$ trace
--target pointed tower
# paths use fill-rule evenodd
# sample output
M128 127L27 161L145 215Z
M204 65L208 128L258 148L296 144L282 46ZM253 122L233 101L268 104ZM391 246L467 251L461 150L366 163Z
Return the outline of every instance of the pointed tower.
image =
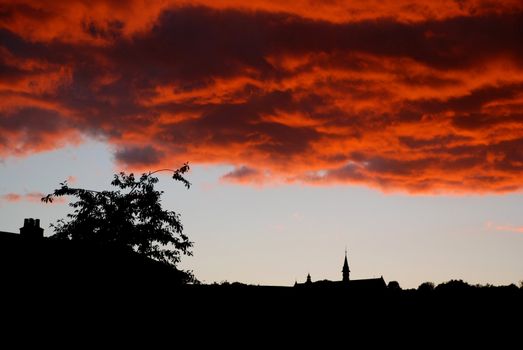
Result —
M310 274L310 272L307 276L305 284L307 284L307 285L312 283Z
M344 263L342 271L342 281L345 282L349 282L350 278L350 271L347 258L347 251L345 248L345 256Z

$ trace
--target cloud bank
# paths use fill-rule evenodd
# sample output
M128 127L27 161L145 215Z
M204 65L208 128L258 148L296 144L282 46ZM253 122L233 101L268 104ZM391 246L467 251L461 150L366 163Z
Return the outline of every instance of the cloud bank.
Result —
M0 7L0 157L18 157L80 143L91 136L113 145L117 164L134 169L181 164L227 164L236 167L222 179L243 184L281 183L365 185L387 191L405 191L413 193L472 193L520 191L523 183L523 4L519 1L443 1L420 5L417 1L292 2L288 4L266 1L240 2L227 0L208 2L142 2L72 1L64 3L40 1L4 1Z

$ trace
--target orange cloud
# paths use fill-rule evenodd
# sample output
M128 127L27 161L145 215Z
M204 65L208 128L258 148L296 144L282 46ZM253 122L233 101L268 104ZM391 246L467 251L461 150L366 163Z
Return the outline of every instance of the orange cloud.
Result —
M284 13L312 20L326 21L336 23L342 23L389 18L399 22L412 23L460 17L494 15L500 15L523 11L523 4L518 0L445 0L420 2L411 0L383 0L323 1L297 0L290 2L267 0L240 1L236 0L177 0L155 1L136 0L123 2L111 0L79 0L63 2L47 0L4 0L1 5L0 26L17 33L30 40L43 42L58 40L66 42L85 43L97 45L106 45L120 36L128 37L151 30L157 19L163 12L198 6L224 11L238 9L248 12L260 11L272 13ZM438 36L434 32L427 31L426 36Z
M183 163L233 165L235 170L223 175L223 181L245 184L280 183L303 183L312 185L351 184L365 185L385 190L418 193L508 192L521 190L523 163L523 48L521 44L523 9L521 1L444 1L421 3L410 0L388 1L279 2L218 0L214 1L130 2L124 6L118 1L66 2L27 1L5 2L1 6L0 35L0 157L17 156L54 149L92 137L105 140L115 148L115 162L127 168L140 169Z

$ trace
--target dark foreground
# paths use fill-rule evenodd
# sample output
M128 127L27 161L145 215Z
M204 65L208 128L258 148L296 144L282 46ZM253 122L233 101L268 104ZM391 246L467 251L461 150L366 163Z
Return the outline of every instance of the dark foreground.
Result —
M432 345L493 341L500 349L520 339L523 307L521 290L514 291L420 295L411 291L357 294L340 290L298 290L291 287L173 286L163 283L148 285L130 282L115 284L107 280L102 283L86 284L70 283L65 280L56 285L31 286L4 300L3 316L28 329L48 330L93 336L108 332L113 336L123 331L126 337L164 337L205 344L207 341L242 344L245 337L266 348L284 340L303 347L311 342L334 342L324 348L334 347L340 341L359 339L373 344L372 348L394 342L415 345L418 338Z
M523 314L523 289L514 286L477 288L461 283L453 283L431 290L352 290L348 288L308 288L249 286L238 284L216 285L183 285L178 272L139 257L99 247L74 246L67 243L21 243L17 241L8 242L4 240L0 246L0 258L2 317L18 329L51 329L55 331L90 332L123 328L137 336L146 330L157 332L159 337L187 332L196 333L195 342L203 341L212 335L232 341L240 334L263 341L277 336L292 339L301 344L319 336L333 339L363 336L371 343L383 343L420 337L429 341L456 336L472 340L496 337L507 340L520 334Z

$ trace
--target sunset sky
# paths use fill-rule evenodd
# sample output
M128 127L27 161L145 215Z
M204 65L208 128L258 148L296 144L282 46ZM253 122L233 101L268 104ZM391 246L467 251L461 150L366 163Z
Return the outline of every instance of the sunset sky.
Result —
M421 282L463 279L471 283L510 284L523 280L523 6L522 0L475 0L229 1L16 1L2 0L0 4L0 230L17 231L26 216L40 218L49 236L52 232L47 226L70 211L66 201L44 205L38 200L67 178L73 186L106 189L115 171L145 171L191 163L190 190L162 175L160 185L165 192L164 206L181 213L186 233L194 242L194 255L181 263L205 283L225 280L259 284L291 285L310 273L313 279L340 279L344 251L347 246L353 279L382 276L388 281L397 279L402 287L417 287Z

